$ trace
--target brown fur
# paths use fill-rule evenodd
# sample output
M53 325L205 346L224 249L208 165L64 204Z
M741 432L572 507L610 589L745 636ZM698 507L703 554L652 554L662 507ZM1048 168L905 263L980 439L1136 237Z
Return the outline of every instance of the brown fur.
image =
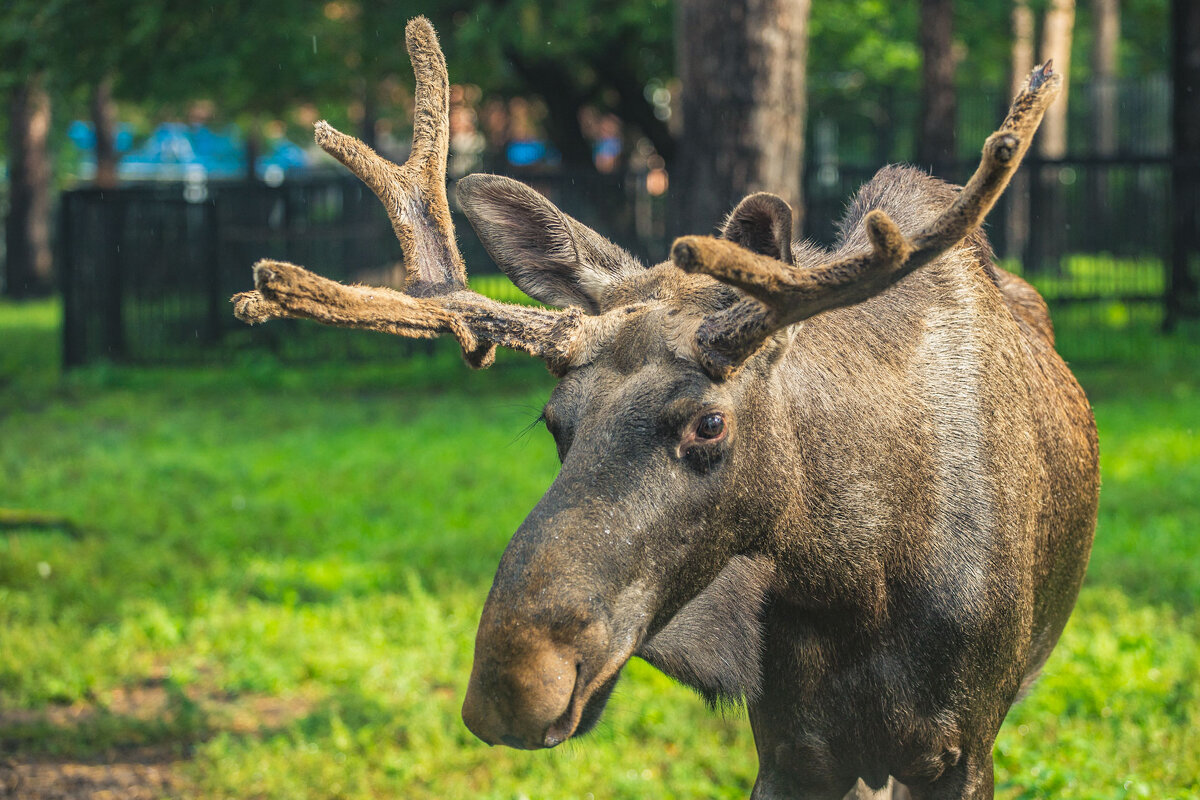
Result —
M977 230L1018 166L1045 111L1061 89L1062 76L1050 74L1049 64L1034 70L999 129L985 143L979 168L948 208L908 239L885 212L875 208L863 218L871 249L802 270L790 269L791 253L779 246L780 234L790 230L790 209L780 200L771 208L762 194L749 197L735 210L726 226L725 240L745 241L752 249L747 253L726 241L699 236L683 237L673 247L672 260L687 272L704 272L746 292L758 302L747 301L706 322L699 332L701 361L715 378L728 378L772 333L829 309L862 301L942 255ZM744 230L744 219L762 219L761 231ZM781 259L782 249L789 257Z
M291 315L412 336L452 333L476 362L498 344L537 354L562 378L543 413L562 460L562 471L506 547L482 615L462 717L482 740L524 748L550 747L594 727L627 659L639 655L716 702L746 703L761 763L753 798L916 797L991 798L991 744L1010 705L1046 660L1068 617L1082 580L1095 523L1098 483L1095 429L1085 396L1055 351L1046 306L1027 284L995 267L979 224L1018 162L1055 85L1037 70L1000 131L988 140L979 172L962 191L908 168L885 168L857 195L834 253L790 241L790 209L767 194L749 198L726 220L722 239L688 238L675 248L675 262L647 268L516 181L485 175L460 182L459 200L496 260L522 289L544 302L570 305L564 312L506 306L468 292L442 195L444 159L444 72L431 27L415 20L408 39L419 81L438 85L419 94L415 160L397 169L346 136L318 133L388 204L411 271L405 293L334 284L297 267L268 262L256 266L256 291L236 297L238 315L250 322Z

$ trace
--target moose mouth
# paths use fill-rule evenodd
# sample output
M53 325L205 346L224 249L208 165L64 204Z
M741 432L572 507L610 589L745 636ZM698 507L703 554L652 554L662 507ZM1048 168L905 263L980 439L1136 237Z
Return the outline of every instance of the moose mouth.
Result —
M619 667L618 672L594 690L588 698L582 702L582 709L578 709L580 692L573 696L567 712L548 729L544 743L544 748L552 748L569 738L576 738L587 734L599 723L609 698L620 678Z
M620 677L620 672L631 656L635 648L631 647L609 659L599 671L589 680L581 680L582 667L580 663L576 663L576 682L566 710L547 730L543 742L538 746L529 749L553 748L570 738L582 736L593 730L600 721L607 703Z
M623 668L647 636L650 619L647 591L639 586L625 590L620 598L590 613L558 611L554 624L547 623L519 603L499 603L494 595L488 599L476 638L476 655L463 706L463 720L469 730L484 742L531 750L555 747L570 738L587 733L596 726ZM570 609L597 605L595 598L586 598Z
M469 696L464 706L464 719L469 729L487 744L502 744L516 749L531 750L554 748L568 739L584 735L595 728L620 677L620 672L634 651L634 647L622 648L605 660L599 670L589 671L586 658L577 658L574 663L573 686L560 714L543 728L531 727L524 708L509 706L508 713L500 717L478 710L478 703L473 704ZM537 682L556 680L543 675ZM493 705L496 711L502 710Z

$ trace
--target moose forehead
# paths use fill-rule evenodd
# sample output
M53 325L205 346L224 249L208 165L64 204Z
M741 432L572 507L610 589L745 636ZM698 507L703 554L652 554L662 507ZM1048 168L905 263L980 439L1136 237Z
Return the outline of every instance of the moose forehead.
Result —
M580 342L573 348L570 369L601 363L620 374L631 374L650 364L670 364L681 360L696 365L695 333L706 317L735 303L739 298L735 291L705 275L684 273L668 262L637 273L607 288L603 296L603 312L592 320Z

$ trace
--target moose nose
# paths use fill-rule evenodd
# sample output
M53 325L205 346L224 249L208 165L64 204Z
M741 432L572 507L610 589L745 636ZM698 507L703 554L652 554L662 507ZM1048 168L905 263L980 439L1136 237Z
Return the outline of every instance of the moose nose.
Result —
M462 710L464 723L473 734L488 744L503 744L522 749L535 749L554 746L569 736L570 732L562 730L574 693L578 675L576 655L568 648L539 636L514 652L511 646L502 661L481 652L487 644L478 641L476 657Z

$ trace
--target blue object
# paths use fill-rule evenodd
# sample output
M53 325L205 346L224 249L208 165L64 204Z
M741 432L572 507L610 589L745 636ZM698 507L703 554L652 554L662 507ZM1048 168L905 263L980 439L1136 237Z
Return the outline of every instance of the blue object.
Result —
M79 148L85 150L93 150L95 146L95 136L92 124L79 120L73 120L67 128L67 137ZM114 145L117 153L128 151L132 146L134 138L132 128L128 123L117 123Z
M122 155L118 164L118 176L124 180L236 179L244 176L246 167L245 143L236 127L231 126L219 131L214 131L205 126L171 122L160 124L138 148L130 149L134 139L129 125L122 125L118 128L117 149ZM267 142L256 164L256 173L260 178L277 179L287 174L308 169L312 165L309 156L302 148L284 138ZM68 127L67 136L76 146L85 151L81 161L83 176L87 179L95 170L94 146L95 139L91 124L76 120Z

